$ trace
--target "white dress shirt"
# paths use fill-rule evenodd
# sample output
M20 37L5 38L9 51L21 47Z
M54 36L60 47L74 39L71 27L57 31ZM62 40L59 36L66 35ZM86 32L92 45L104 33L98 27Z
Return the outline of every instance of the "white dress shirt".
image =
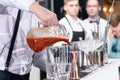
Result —
M88 35L89 33L89 38L92 39L93 39L92 32L93 31L97 32L97 23L94 22L90 23L90 22L92 19L90 17L82 21L84 22L84 23L87 28L88 30L89 28L89 32ZM105 31L105 27L107 26L107 21L101 18L99 20L99 26L98 24L99 28L99 38L102 39L103 39Z
M16 8L24 10L29 11L29 6L36 0L0 0L0 4L2 4L2 5Z
M60 24L63 24L67 30L69 34L68 36L70 41L72 40L73 37L73 31L78 31L79 32L83 31L84 28L86 27L82 23L83 23L82 20L80 20L78 17L76 21L74 20L69 15L66 15L67 19L64 17L59 22ZM69 22L67 21L68 18ZM69 24L69 22L71 23ZM70 25L71 24L71 26ZM81 27L81 26L83 26ZM72 28L71 28L72 27ZM73 30L72 30L73 29Z
M34 15L26 11L22 11L21 16L22 16L20 22L18 30L18 32L15 43L13 52L9 68L9 71L16 74L22 75L30 72L31 68L31 64L32 60L33 52L28 46L26 40L27 33L31 27L38 27L38 23L39 19ZM18 9L14 8L8 7L1 5L1 3L6 5L10 5L12 6L15 1L16 3L15 5L19 4L18 8L21 5L22 8L25 8L25 10L28 10L27 6L24 6L25 5L26 5L24 0L4 0L0 0L0 70L5 70L5 64L9 49L10 43L10 39L11 39L14 27L14 25L18 11ZM34 0L25 0L29 2L28 4ZM7 4L7 1L9 2L10 1L11 4ZM40 26L43 27L43 25ZM43 55L42 53L41 56ZM23 6L22 5L23 2ZM5 49L4 47L5 45ZM3 49L3 53L2 51ZM3 8L5 9L2 9ZM2 10L4 11L1 11ZM41 60L42 62L42 59Z

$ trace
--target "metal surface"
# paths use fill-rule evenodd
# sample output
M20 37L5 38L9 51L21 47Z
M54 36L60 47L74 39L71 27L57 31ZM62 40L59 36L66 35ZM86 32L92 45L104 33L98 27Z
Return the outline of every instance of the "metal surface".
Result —
M70 53L72 57L72 63L71 70L70 79L73 80L79 80L80 79L79 74L78 66L77 65L78 55L78 51L70 51Z

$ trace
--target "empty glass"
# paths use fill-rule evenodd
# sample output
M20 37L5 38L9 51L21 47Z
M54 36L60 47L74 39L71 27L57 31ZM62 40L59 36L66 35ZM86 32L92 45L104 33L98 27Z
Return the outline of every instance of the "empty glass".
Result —
M63 47L48 47L47 50L47 56L46 65L47 79L50 80L70 80L71 65L71 63L69 61L69 54L66 48L66 46L61 46Z

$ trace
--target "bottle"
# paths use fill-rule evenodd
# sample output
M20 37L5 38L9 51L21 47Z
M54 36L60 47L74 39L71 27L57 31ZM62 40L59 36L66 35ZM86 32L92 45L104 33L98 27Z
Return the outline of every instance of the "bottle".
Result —
M42 51L44 48L49 46L57 42L62 41L63 41L69 44L69 38L67 37L68 35L66 28L62 25L58 24L60 25L54 26L52 26L40 28L39 27L31 28L27 34L27 42L30 48L36 52Z

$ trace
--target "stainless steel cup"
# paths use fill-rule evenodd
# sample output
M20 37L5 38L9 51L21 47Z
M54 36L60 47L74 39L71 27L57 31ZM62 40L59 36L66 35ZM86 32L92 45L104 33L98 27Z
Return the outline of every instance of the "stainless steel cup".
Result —
M86 62L85 57L85 53L83 51L79 50L79 54L78 61L78 65L79 67L83 67L86 66L85 60Z
M95 50L94 52L90 52L91 57L90 58L90 64L93 66L100 67L104 65L103 62L103 58L104 54L103 56L103 50Z
M103 50L96 50L95 53L97 54L98 58L98 60L97 58L98 64L99 66L103 66L104 65L103 61L104 57Z

